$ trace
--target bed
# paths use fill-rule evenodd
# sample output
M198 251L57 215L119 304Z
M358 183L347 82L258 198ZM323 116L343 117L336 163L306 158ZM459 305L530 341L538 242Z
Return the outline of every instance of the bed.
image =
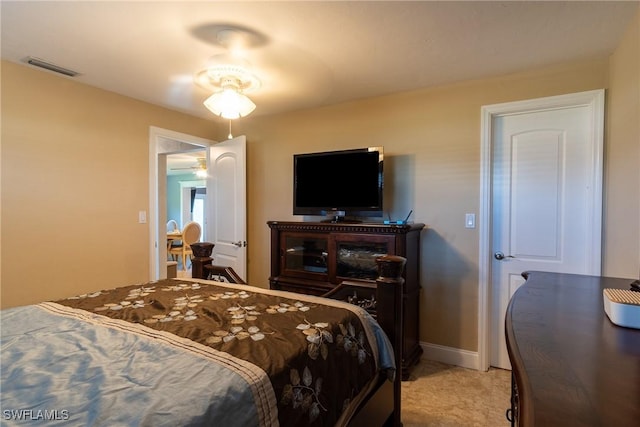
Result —
M400 425L400 381L394 374L399 352L391 345L401 327L401 276L402 259L386 257L380 260L381 270L377 292L390 308L380 308L377 321L361 307L341 301L230 283L237 275L218 275L214 280L192 279L168 279L89 293L51 302L2 310L1 315L1 403L3 424L22 425L27 421L80 425L198 426L203 425L245 426L293 426Z

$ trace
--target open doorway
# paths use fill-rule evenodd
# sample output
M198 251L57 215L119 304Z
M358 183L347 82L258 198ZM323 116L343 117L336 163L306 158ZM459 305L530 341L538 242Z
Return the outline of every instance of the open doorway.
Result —
M206 180L207 174L206 151L198 150L167 155L167 182L166 186L167 216L168 221L174 220L181 230L189 221L197 221L201 227L202 236L206 236L206 225L204 208L206 201Z
M206 231L202 236L204 240L214 243L214 255L222 265L232 267L240 277L246 278L246 257L247 247L246 224L246 136L241 136L222 142L217 142L155 127L150 127L149 167L150 199L149 217L150 237L150 280L157 280L167 277L167 244L170 236L166 232L167 213L166 198L167 155L189 151L204 150L206 154L207 173L206 184L207 199L204 208L204 220Z
M167 233L166 226L169 219L179 216L180 220L176 221L180 228L187 222L182 214L169 213L168 202L169 195L168 190L170 181L168 177L174 174L174 170L183 167L188 168L187 174L191 181L199 181L191 168L199 165L198 158L204 158L206 167L206 150L214 141L155 127L150 127L149 154L150 168L150 203L149 214L150 236L150 280L156 280L167 277L166 263L168 258L167 251ZM182 203L182 191L178 190L176 197L179 207ZM203 208L202 219L205 228L207 222L205 210ZM177 210L182 211L181 206ZM182 181L187 182L187 178Z
M206 160L206 151L202 150L192 151L166 155L167 168L166 189L167 233L174 233L184 230L185 226L192 221L198 223L201 231L200 238L204 239L207 234L207 225L205 212L207 167ZM169 259L178 261L178 273L187 271L189 264L185 266L181 265L182 261L180 257L170 256ZM174 236L170 236L171 246L179 245L183 243Z

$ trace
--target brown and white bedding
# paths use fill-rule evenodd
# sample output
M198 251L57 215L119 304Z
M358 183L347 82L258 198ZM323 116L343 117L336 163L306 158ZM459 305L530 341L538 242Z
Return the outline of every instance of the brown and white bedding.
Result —
M393 369L393 352L386 337L376 322L363 310L347 303L309 296L218 282L174 279L101 291L62 300L2 311L2 421L10 423L21 417L59 417L78 425L280 425L287 426L302 425L323 426L344 425L383 371Z

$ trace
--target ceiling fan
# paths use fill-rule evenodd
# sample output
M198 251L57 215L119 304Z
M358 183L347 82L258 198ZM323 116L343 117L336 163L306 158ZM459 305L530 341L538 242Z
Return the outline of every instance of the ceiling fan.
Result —
M173 171L182 170L193 170L195 174L199 177L206 177L207 170L206 163L206 159L204 158L197 158L197 164L193 166L185 167L179 167L171 168L169 169Z

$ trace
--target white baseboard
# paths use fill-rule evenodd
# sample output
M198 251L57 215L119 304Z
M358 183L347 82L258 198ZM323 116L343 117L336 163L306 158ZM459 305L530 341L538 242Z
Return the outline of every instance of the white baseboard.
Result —
M480 370L479 363L479 353L466 350L443 346L435 344L420 342L420 345L424 351L422 358L452 365L471 369Z

